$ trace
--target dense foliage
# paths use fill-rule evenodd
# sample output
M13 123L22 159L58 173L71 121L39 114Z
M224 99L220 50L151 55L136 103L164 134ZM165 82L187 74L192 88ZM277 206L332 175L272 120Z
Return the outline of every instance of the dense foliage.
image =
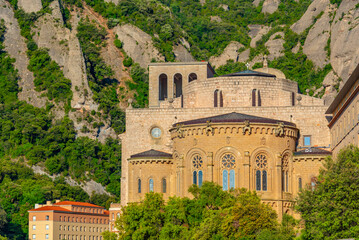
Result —
M325 163L325 169L321 171L314 189L306 189L300 193L297 203L297 207L305 223L304 235L305 239L343 239L356 238L359 234L358 215L359 217L359 206L358 202L359 194L359 149L353 146L349 146L340 152L335 162L332 158L328 158Z
M223 191L220 186L210 182L205 182L201 188L194 185L189 190L193 195L194 199L173 197L165 204L162 195L157 193L148 193L142 203L133 203L124 208L120 218L116 222L117 229L120 229L119 239L233 239L271 239L266 236L272 236L272 239L294 239L294 222L289 216L285 216L282 226L278 225L276 212L267 205L261 202L260 198L253 192L249 192L244 189L238 189L231 192Z

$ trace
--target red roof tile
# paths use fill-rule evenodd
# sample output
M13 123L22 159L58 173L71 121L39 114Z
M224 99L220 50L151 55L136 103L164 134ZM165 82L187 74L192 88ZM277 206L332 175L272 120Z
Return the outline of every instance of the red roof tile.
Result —
M63 211L72 212L69 210L61 207L53 206L43 206L45 207L41 207L36 209L27 210L30 211Z
M109 215L109 211L108 210L104 210L104 214L107 215Z
M62 201L62 202L55 203L54 205L67 205L82 206L90 207L103 208L103 207L96 205L84 202L67 201Z

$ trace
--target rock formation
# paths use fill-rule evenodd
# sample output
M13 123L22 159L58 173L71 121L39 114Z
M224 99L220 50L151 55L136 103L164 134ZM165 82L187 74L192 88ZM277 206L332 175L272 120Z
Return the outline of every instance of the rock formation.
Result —
M144 32L140 29L130 24L123 24L125 25L118 26L114 28L114 32L118 35L118 37L123 43L123 49L134 61L139 63L142 67L146 68L153 58L157 61L164 61L165 59L153 45L152 38L150 35Z
M265 45L268 49L269 53L268 58L270 60L272 60L279 57L284 55L283 51L284 49L283 45L285 41L284 40L284 33L282 32L277 32L273 34L265 44Z
M330 3L329 0L314 0L310 5L307 10L298 22L294 23L291 27L291 29L295 32L299 34L312 25L313 22L315 17L319 15L322 11L324 12L327 7Z
M356 7L359 1L345 0L340 5L336 13L331 29L331 43L330 45L331 49L330 62L335 72L345 81L346 81L351 74L354 69L359 63L359 8Z
M25 12L29 13L33 12L37 12L41 10L42 8L42 4L41 0L18 0L18 7L22 8Z
M271 28L267 26L259 25L248 25L249 30L250 28L249 35L251 38L252 39L250 43L250 47L255 48L256 46L256 42L261 39L263 35L267 34L268 32Z
M222 54L220 56L216 57L212 57L208 60L211 64L212 65L218 67L222 65L225 65L229 59L230 60L237 61L238 54L238 50L243 47L244 47L241 43L233 41L224 49L224 50Z
M178 44L173 47L173 52L175 55L176 61L183 62L188 62L195 61L193 57L190 53L183 45L179 44Z
M263 13L267 13L271 14L275 12L278 8L280 1L281 0L266 0L263 2L262 11Z
M45 107L46 99L40 97L41 93L35 91L34 81L34 77L32 72L30 72L27 68L29 62L28 58L26 54L27 48L24 38L20 34L20 28L18 23L14 15L13 9L8 2L4 0L0 0L0 19L4 19L6 28L4 44L5 45L5 49L12 58L16 59L14 65L18 72L20 77L19 86L21 88L21 92L18 94L18 98L31 104L37 107Z
M331 18L330 16L332 13L331 9L328 5L323 15L316 22L310 30L305 41L303 48L303 52L307 55L309 59L313 61L316 66L323 68L329 62L329 58L325 49L328 40L330 36L330 22Z
M119 2L119 0L105 0L105 2L109 2L107 3L111 2L117 5Z

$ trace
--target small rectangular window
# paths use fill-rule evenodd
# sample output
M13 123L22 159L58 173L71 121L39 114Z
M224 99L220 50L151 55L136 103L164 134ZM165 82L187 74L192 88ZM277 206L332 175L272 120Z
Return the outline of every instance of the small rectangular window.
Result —
M304 146L311 146L311 136L304 136Z
M34 230L36 230L36 225L33 225L32 228Z
M36 239L36 234L33 234L32 237L32 239Z
M49 234L46 234L45 237L45 239L49 239Z
M45 229L48 230L49 230L49 226L50 225L46 224Z
M33 216L32 220L35 221L36 221L36 216Z
M46 215L46 220L49 220L49 215Z

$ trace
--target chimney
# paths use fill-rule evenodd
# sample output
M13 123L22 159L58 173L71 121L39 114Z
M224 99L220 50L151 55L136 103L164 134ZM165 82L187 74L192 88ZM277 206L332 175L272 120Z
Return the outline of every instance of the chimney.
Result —
M46 201L46 205L48 206L52 205L51 201Z
M35 204L35 209L39 208L40 206L40 204Z
M56 199L55 203L59 203L61 201L58 199Z

